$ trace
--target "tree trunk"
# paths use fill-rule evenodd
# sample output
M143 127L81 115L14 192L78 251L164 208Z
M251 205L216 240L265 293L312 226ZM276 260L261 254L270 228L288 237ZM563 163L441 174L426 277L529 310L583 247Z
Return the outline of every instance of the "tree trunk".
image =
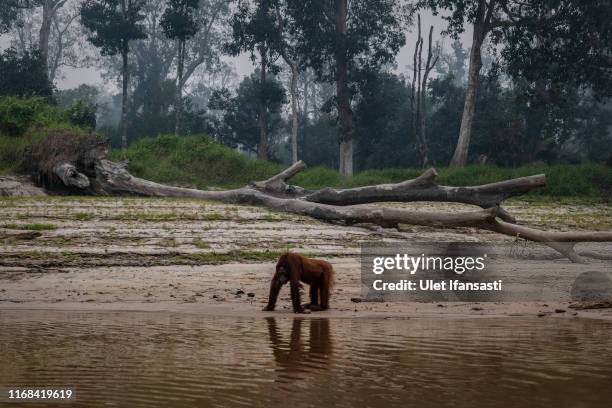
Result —
M451 166L463 167L467 164L468 154L476 102L476 95L479 79L479 75L482 64L481 55L481 50L482 44L487 33L487 22L485 16L486 8L486 4L485 0L480 0L474 27L472 45L470 55L468 75L468 82L459 136L456 148L450 163Z
M268 132L267 109L265 95L265 90L267 79L266 80L267 58L267 52L264 46L260 48L261 61L260 80L259 111L258 119L260 131L260 137L258 149L258 156L260 159L267 160L268 156Z
M433 26L430 26L428 41L428 53L422 80L420 96L420 112L419 135L419 149L421 160L421 168L426 167L429 163L426 130L426 94L428 78L431 71L437 62L438 56L434 56L432 50L432 44Z
M292 156L292 163L296 163L298 160L298 110L297 103L298 93L297 95L298 69L297 64L293 63L291 66L291 97L292 119L292 132L291 136Z
M182 134L183 98L182 99L183 76L184 64L185 44L185 40L179 39L178 44L177 78L176 103L175 122L175 135L178 136Z
M214 200L235 204L261 205L275 210L304 215L331 222L349 225L363 223L369 223L384 227L396 227L400 224L408 224L442 228L469 227L493 231L501 234L543 243L553 248L575 262L585 262L573 250L576 242L612 242L612 231L558 232L542 231L514 224L511 216L499 207L501 200L514 195L521 194L544 184L544 175L533 176L472 187L448 187L435 184L436 171L432 168L415 179L396 184L368 186L344 190L323 189L310 194L300 187L288 185L286 181L305 168L305 163L299 161L280 173L264 181L256 182L244 187L232 190L200 190L164 185L132 176L127 170L127 162L115 163L105 159L107 150L95 140L96 149L83 149L83 157L75 157L73 162L59 162L54 164L52 170L54 176L73 191L87 192L97 194L125 194L156 197L178 197ZM347 205L345 204L381 201L409 201L413 200L456 201L491 207L474 211L427 212L398 207L388 207L377 205ZM45 156L38 158L43 169L50 164ZM37 163L32 163L35 173ZM499 221L498 217L507 221ZM328 204L333 202L341 205Z
M421 45L421 33L420 14L417 15L418 21L418 27L417 31L418 35L415 47L413 58L413 72L411 88L410 108L412 117L411 130L409 141L410 144L413 136L418 145L418 127L417 120L418 122L417 105L417 86L421 86L417 82L418 68L420 64L419 59L419 48Z
M325 188L308 194L303 197L305 200L334 205L353 205L380 202L413 202L417 201L454 202L476 205L484 208L499 207L504 200L511 197L524 194L534 189L545 185L545 178L544 174L519 178L477 186L463 187L455 187L439 185L435 182L437 175L436 169L430 168L417 178L393 184L384 184L342 189ZM515 222L513 217L500 208L498 216L506 221Z
M574 252L574 245L579 242L612 242L612 232L599 231L561 232L542 231L497 220L500 214L499 206L473 211L440 213L371 205L339 206L315 202L302 198L288 198L282 193L287 191L286 179L293 176L305 165L300 161L282 173L264 182L254 183L252 185L233 190L217 191L208 191L169 186L134 177L126 170L125 165L111 162L107 160L98 160L95 165L96 175L94 184L106 194L132 194L159 197L185 197L209 200L217 200L228 203L239 204L258 205L281 211L309 216L321 220L348 225L363 223L369 223L385 227L389 227L407 224L443 228L470 227L488 230L516 238L520 238L543 243L556 250L574 262L585 263L583 259ZM494 188L503 188L505 182L491 184L499 184Z
M302 137L303 144L305 140L305 133L307 124L308 126L309 120L310 98L309 93L310 89L309 84L308 72L304 69L303 74L304 87L303 85L304 99L300 125L300 129Z
M127 148L127 140L128 116L127 112L128 104L128 87L129 79L128 58L128 54L129 50L127 41L123 40L122 59L122 103L121 126L121 147L124 152Z
M52 21L54 17L55 11L55 2L51 0L44 0L42 4L42 19L41 26L39 32L39 39L38 48L41 54L42 63L44 64L45 72L48 77L48 68L49 46L49 41Z
M340 145L339 164L339 171L344 176L353 176L353 122L348 83L348 67L346 43L347 25L347 0L335 0L336 6L335 14L336 46L335 50L336 68L336 92L338 108L339 122L339 141Z

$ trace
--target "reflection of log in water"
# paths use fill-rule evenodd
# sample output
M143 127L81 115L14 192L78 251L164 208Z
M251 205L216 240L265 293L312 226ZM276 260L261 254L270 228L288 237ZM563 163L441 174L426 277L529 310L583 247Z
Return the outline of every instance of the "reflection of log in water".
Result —
M270 344L277 367L276 371L278 376L276 381L284 383L294 383L294 381L313 377L308 372L329 368L333 351L333 342L330 332L330 324L329 319L293 319L289 341L285 341L274 317L266 318L270 340ZM309 322L308 341L303 334L303 326L305 321Z

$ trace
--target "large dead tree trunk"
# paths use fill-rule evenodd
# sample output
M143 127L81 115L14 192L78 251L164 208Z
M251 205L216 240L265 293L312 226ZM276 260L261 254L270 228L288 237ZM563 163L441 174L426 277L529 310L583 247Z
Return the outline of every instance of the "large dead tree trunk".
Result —
M443 228L470 227L493 231L505 235L545 243L575 262L583 261L573 250L574 243L585 241L612 241L612 232L553 232L541 231L514 224L515 220L499 206L506 198L527 192L546 183L544 175L531 176L473 187L456 187L442 186L435 183L436 171L431 168L417 178L394 184L386 184L338 190L327 188L313 192L309 192L300 187L290 185L286 182L306 167L301 160L280 173L266 180L254 182L244 187L232 190L212 191L176 187L157 183L132 176L127 169L127 163L116 163L105 159L108 152L105 141L94 133L88 138L59 132L49 135L33 148L28 159L30 170L40 182L51 188L55 186L65 191L105 195L136 195L152 197L178 197L220 201L233 204L244 204L264 206L275 210L304 215L326 221L348 225L365 223L385 227L398 227L400 223ZM475 211L431 212L373 205L368 203L391 201L449 201L473 204L484 208Z
M477 205L483 208L488 208L498 206L506 199L515 196L524 194L535 188L545 186L545 174L537 175L513 179L479 186L459 187L442 186L435 183L437 173L435 169L431 168L416 178L393 184L382 184L346 189L334 189L328 187L309 194L304 197L306 200L335 205L351 205L378 202L398 202L435 201L454 202ZM514 218L500 208L499 217L510 222L515 222Z
M221 191L209 191L169 186L134 177L127 170L125 164L100 159L95 164L95 177L91 178L91 185L96 192L106 194L126 194L157 197L181 197L220 201L233 204L258 205L281 211L309 216L321 220L349 225L361 223L368 223L386 227L396 227L400 224L407 224L442 228L473 227L527 240L545 243L575 262L585 261L573 251L576 242L612 242L612 232L552 232L533 229L497 219L511 217L497 205L505 198L526 192L544 184L545 177L541 175L528 177L473 187L447 187L434 184L435 170L431 169L418 178L394 185L369 186L356 189L338 190L327 189L308 194L301 188L288 185L286 181L304 168L304 163L300 161L276 176L238 189ZM352 202L397 201L410 201L426 199L433 201L455 201L492 207L474 211L456 212L438 212L418 211L374 205L333 205L317 201L327 201L322 197L334 197L335 202L345 204ZM344 193L345 201L336 198L343 195L342 191L351 193ZM384 191L395 191L388 194Z

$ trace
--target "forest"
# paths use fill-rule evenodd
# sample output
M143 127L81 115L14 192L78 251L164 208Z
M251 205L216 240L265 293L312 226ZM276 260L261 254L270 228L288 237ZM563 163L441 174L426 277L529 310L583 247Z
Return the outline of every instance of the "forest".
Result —
M475 164L514 168L529 164L612 163L612 111L608 103L612 93L612 7L609 1L420 0L411 2L400 0L269 0L247 1L215 0L6 0L0 6L0 131L3 168L15 161L29 134L50 126L73 126L105 136L125 157L140 139L174 135L178 137L201 135L250 157L286 164L302 160L310 166L326 166L347 177L362 171L391 168L458 167ZM57 86L77 69L96 70L103 82L86 82L71 88ZM239 78L234 62L240 55L252 64L251 73ZM403 67L396 62L399 51L410 46L410 63ZM436 16L442 23L436 28L426 25L422 16ZM460 41L466 32L471 41Z
M76 407L184 408L201 407L269 407L502 408L611 407L612 365L612 0L0 0L0 406L66 403Z

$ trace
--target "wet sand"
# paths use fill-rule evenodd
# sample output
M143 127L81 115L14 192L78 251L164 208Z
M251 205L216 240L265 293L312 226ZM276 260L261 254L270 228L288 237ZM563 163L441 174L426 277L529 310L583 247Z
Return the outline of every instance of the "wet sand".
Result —
M15 225L49 224L37 239L6 238L0 241L0 310L22 309L172 311L207 314L258 316L292 316L288 289L282 290L276 312L261 312L267 296L269 282L278 253L289 250L327 259L335 266L337 276L332 298L332 310L307 315L315 317L369 317L373 316L438 317L524 316L557 317L589 317L612 319L612 309L572 310L567 299L542 302L480 303L455 302L441 303L389 303L353 302L361 296L359 253L359 243L366 241L393 242L463 241L510 242L508 237L469 228L446 230L406 226L397 231L364 226L346 227L327 224L309 218L268 211L257 207L237 206L189 200L118 198L43 197L0 199L0 228L6 234L18 232ZM609 229L612 218L612 207L603 205L589 206L571 205L559 206L551 216L549 207L517 201L506 208L520 220L541 228L564 230L573 229ZM471 207L458 204L415 203L405 207L447 210L459 210ZM584 270L609 270L609 261L593 260ZM601 252L607 249L601 244L581 244L578 250ZM556 271L579 267L563 259L554 260Z

